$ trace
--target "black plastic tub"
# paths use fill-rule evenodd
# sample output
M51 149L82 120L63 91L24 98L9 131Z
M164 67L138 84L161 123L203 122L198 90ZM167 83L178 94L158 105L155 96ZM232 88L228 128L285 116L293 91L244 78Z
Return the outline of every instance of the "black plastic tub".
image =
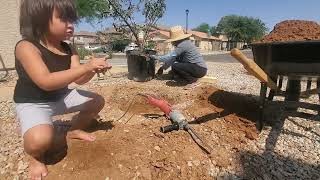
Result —
M131 81L132 80L140 82L143 82L151 80L155 77L155 60L151 58L146 57L148 56L141 55L141 52L137 50L133 50L131 51L127 51L126 53L127 57L128 73L128 77ZM155 55L157 51L149 50L145 50L144 54L149 55Z
M316 78L316 79L320 77L320 40L314 41L294 41L282 42L260 43L252 43L252 49L254 60L269 76L274 77L279 75L286 76L290 77L294 79L302 79L304 78L309 79Z

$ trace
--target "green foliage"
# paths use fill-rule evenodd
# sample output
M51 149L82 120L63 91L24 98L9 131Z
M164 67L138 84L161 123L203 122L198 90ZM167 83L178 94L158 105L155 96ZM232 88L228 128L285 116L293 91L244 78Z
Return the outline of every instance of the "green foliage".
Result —
M108 59L112 59L112 55L113 57L112 51L108 51L107 53L107 57Z
M151 29L156 23L164 14L166 7L165 0L141 0L133 2L132 0L109 0L110 6L112 7L112 11L110 14L114 21L113 25L117 30L126 34L132 34L136 40L136 44L141 48L143 48L145 44L149 39L149 33ZM134 16L141 13L144 17L144 24L137 24ZM139 32L144 32L144 38L140 41L138 36Z
M148 35L151 29L156 23L164 14L166 7L165 0L138 0L134 1L130 0L76 0L77 7L80 15L83 18L90 21L95 20L103 20L109 18L113 19L113 25L117 31L121 32L129 36L133 35L136 40L136 44L142 48L146 42L150 39ZM137 23L134 16L139 16L140 13L145 19L143 24ZM144 31L145 37L140 41L139 41L138 33Z
M146 0L145 3L143 11L143 13L142 14L146 17L144 18L150 22L146 22L148 23L152 23L163 16L165 12L166 8L166 5L164 0Z
M203 32L205 33L208 33L210 31L210 27L209 24L205 23L200 24L198 27L197 27L191 30Z
M145 45L145 49L154 49L156 47L156 43L153 41L147 41L149 42Z
M82 60L86 57L84 56L92 55L92 51L86 49L82 47L78 48L77 47L77 51L80 58Z
M75 2L78 14L81 17L79 18L83 18L88 22L92 22L92 21L104 18L107 13L110 12L110 8L109 5L106 0L76 0Z
M229 40L236 41L241 41L249 43L255 40L257 40L263 37L266 33L267 29L265 24L259 19L245 16L229 15L230 16L226 16L222 17L217 26L212 28L211 30L212 34L225 34L228 36Z
M217 26L214 26L210 28L210 31L213 36L216 36L220 34L217 29Z
M122 52L123 52L125 48L130 42L130 40L126 39L116 38L118 39L114 39L111 43L111 45L112 51L117 52L121 51Z
M107 53L107 51L108 51L106 47L99 47L98 49L94 49L93 52L94 53Z

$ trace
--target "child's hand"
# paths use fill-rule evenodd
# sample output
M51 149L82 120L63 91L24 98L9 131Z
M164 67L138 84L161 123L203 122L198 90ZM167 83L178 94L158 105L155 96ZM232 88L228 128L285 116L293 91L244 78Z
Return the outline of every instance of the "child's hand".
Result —
M105 68L101 69L100 69L97 71L96 72L98 73L102 72L100 73L105 73L107 70L112 68L112 65L110 64L106 61L106 65Z
M107 61L106 63L105 58L91 58L91 59L86 65L89 71L99 71L106 68L107 67L109 67L110 65L108 66Z
M105 70L110 69L112 68L112 65L109 63L108 63L107 59L105 59L106 65L107 66L103 69L107 69Z

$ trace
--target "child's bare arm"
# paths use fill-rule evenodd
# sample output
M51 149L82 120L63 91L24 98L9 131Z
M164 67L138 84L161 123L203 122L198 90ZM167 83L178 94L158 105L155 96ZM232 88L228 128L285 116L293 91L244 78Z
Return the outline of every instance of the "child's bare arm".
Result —
M83 75L74 81L75 83L80 85L84 84L92 79L92 77L97 73L94 71L90 71L92 72L88 72ZM82 65L79 62L79 57L72 57L71 60L71 66L72 70L73 68L77 68ZM105 60L103 59L97 59L103 61Z
M71 69L77 68L81 65L80 62L80 58L76 50L73 46L70 46L72 51L71 62ZM84 84L92 79L92 78L95 74L95 72L93 71L89 71L91 72L88 72L83 75L74 81L75 83L80 85Z
M16 48L16 56L22 65L26 72L33 81L38 86L43 90L50 91L62 88L73 82L83 75L96 69L102 69L106 66L104 61L97 61L83 65L79 65L78 67L63 71L51 73L46 66L43 61L39 50L31 43L26 41L21 41Z
M72 46L71 45L72 52L73 56L72 54L71 61L71 68L75 68L79 66L80 66L80 57L79 57L77 52L75 48ZM85 74L76 80L75 83L81 85L86 83L92 79L95 74L94 70L93 72L89 72ZM106 59L102 58L95 58L90 60L103 60L103 61ZM111 64L110 66L106 61L106 68L111 68Z

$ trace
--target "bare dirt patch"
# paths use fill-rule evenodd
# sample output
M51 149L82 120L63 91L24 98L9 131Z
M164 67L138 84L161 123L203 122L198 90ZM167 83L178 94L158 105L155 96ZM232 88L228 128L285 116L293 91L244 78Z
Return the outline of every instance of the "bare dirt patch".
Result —
M145 83L130 82L125 85L118 85L107 87L92 87L91 89L98 91L106 98L107 103L101 115L102 119L97 123L96 127L92 130L97 137L96 141L91 143L73 140L68 142L67 154L61 161L49 166L50 173L48 179L130 179L134 178L145 179L209 179L215 175L215 167L227 168L231 166L238 166L236 175L242 172L239 151L251 141L258 137L253 123L255 114L251 104L252 98L248 96L221 91L210 85L203 85L192 91L185 91L180 87L173 87L159 86L155 80ZM159 132L159 127L171 124L158 109L151 106L142 98L135 95L138 93L146 93L153 94L166 100L187 117L190 124L213 149L212 153L209 155L202 151L185 131L176 131L164 134ZM126 110L133 100L134 102L124 117L116 122ZM150 118L149 114L158 115Z

